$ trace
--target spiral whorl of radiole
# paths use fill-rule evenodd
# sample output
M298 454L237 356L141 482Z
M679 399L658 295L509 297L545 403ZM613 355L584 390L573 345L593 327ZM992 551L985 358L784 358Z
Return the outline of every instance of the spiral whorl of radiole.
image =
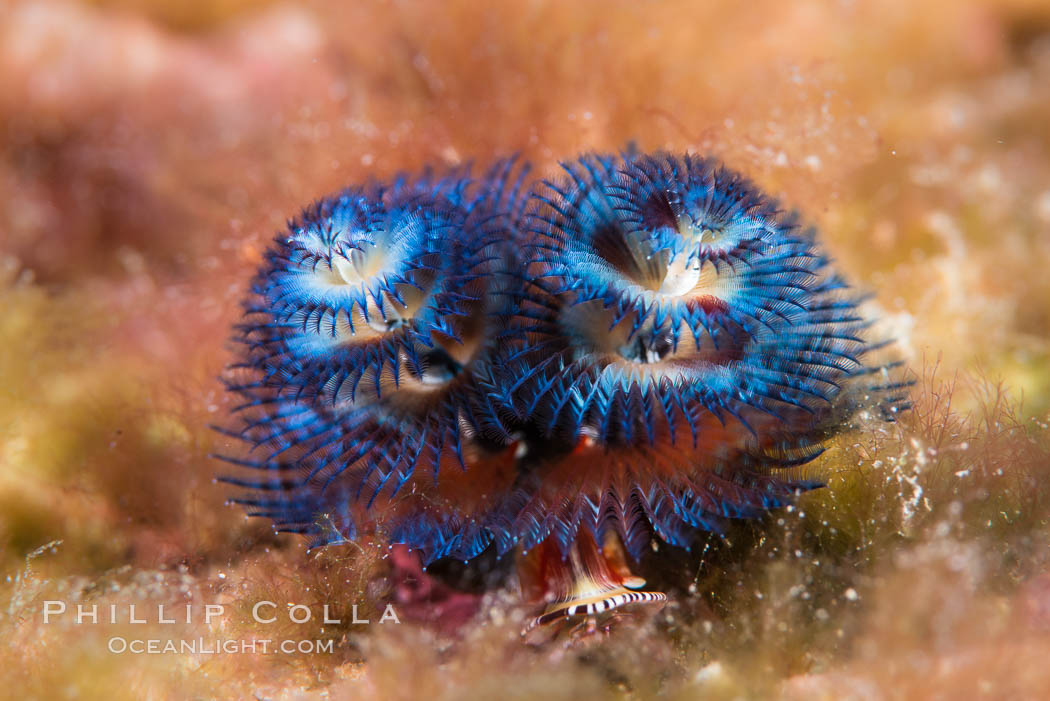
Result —
M652 439L660 429L697 438L697 420L706 416L740 423L755 440L763 439L765 427L797 434L834 401L842 383L863 368L865 321L814 243L812 231L801 230L794 215L784 213L747 180L703 158L657 155L587 156L564 166L568 176L535 189L531 211L533 289L547 315L536 327L548 333L556 350L518 391L526 412L543 414L547 432L632 442L635 432Z
M272 518L279 529L313 535L315 545L352 540L365 524L388 529L393 538L419 545L432 541L427 513L434 509L440 522L471 519L472 507L449 497L415 499L435 484L452 485L469 466L502 459L509 442L483 387L490 381L495 347L506 340L503 321L519 296L512 263L525 169L511 158L476 179L465 169L443 177L407 178L350 188L307 209L274 243L256 280L237 339L243 351L228 387L246 399L236 410L241 424L228 432L249 445L247 457L226 458L256 474L224 476L224 480L252 491L234 498L254 515ZM442 538L429 549L433 558L447 554L449 545ZM463 546L472 556L491 539L482 532L481 542Z
M416 548L426 562L443 556L470 560L491 544L501 553L551 542L564 551L589 538L602 544L612 532L635 557L653 536L687 547L698 530L722 530L727 519L755 517L818 484L794 469L820 454L824 442L856 409L855 397L867 393L888 416L905 402L898 382L874 383L866 317L815 241L815 233L744 177L697 155L627 153L584 156L564 164L562 176L525 186L528 169L510 158L475 179L467 169L352 187L309 208L274 242L256 279L238 336L242 357L229 388L241 395L240 425L226 432L249 444L246 455L227 459L250 471L226 479L248 491L234 499L284 529L309 534L317 545L345 541L366 533Z

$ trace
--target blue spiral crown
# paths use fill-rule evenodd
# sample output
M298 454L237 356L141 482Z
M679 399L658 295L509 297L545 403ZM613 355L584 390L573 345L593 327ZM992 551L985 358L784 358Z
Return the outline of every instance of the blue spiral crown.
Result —
M865 319L808 230L743 177L697 156L627 154L589 155L564 165L564 178L523 188L527 168L505 160L476 180L466 171L349 189L310 208L277 240L256 280L242 331L242 379L229 386L247 400L237 409L243 424L229 433L249 444L248 457L228 458L258 475L225 479L251 491L236 500L285 530L311 534L315 545L340 542L368 533L419 549L425 561L448 556L469 560L493 543L500 553L553 539L566 550L583 528L599 539L613 529L636 556L653 535L687 547L697 529L721 530L726 519L754 517L816 484L777 473L819 455L822 442L855 407L850 389L870 375ZM874 388L889 411L904 406L900 383Z

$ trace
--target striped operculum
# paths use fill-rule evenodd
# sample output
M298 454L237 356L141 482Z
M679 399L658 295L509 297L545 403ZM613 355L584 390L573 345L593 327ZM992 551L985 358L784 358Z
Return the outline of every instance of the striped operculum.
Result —
M549 540L519 560L519 573L524 596L533 603L546 605L543 612L526 625L523 635L533 635L539 626L590 618L602 618L620 607L641 604L661 604L667 600L663 592L637 591L647 583L629 569L622 545L615 533L609 531L599 547L592 533L583 530L566 551L557 547Z

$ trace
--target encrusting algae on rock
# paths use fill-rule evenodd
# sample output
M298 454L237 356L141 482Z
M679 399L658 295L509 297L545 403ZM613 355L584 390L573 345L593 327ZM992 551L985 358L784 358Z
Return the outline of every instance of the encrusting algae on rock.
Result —
M1050 698L1050 6L1038 0L806 3L233 3L15 0L0 7L0 685L13 698ZM856 289L874 294L859 310L880 322L865 338L894 338L893 351L921 376L909 394L914 407L892 424L863 409L805 466L772 470L780 480L824 482L759 519L728 519L724 534L694 529L689 551L653 537L637 563L614 527L603 540L568 549L549 539L525 553L488 547L466 565L445 557L420 574L419 550L387 546L387 533L359 531L353 542L304 552L311 538L274 534L270 520L219 507L231 486L211 483L218 468L209 453L246 457L236 441L208 429L237 401L214 378L230 358L223 340L240 316L246 283L288 215L320 194L432 164L441 178L468 158L487 164L516 151L563 191L568 173L555 171L557 160L593 150L608 155L633 138L647 151L712 155L819 227L821 248ZM608 586L667 593L664 605L619 606L587 644L523 648L519 632L564 597ZM334 642L333 654L126 657L106 650L112 638L264 636ZM211 625L67 625L40 621L49 598L75 605L227 604L228 616ZM389 601L403 624L325 625L323 619L261 627L250 617L258 601L310 607L355 604L374 624ZM574 552L606 562L591 569L605 585L569 582ZM530 575L538 562L568 569L564 585ZM593 620L577 616L532 630L544 635L563 624L585 632ZM527 239L543 228L526 202L519 226ZM689 272L673 276L664 291L678 293ZM231 477L258 478L258 471L232 467ZM623 356L649 361L643 348L625 348Z

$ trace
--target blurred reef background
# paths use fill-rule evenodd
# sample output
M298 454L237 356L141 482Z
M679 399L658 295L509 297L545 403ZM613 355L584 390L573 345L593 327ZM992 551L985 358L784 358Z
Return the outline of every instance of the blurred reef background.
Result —
M1034 699L1050 697L1050 143L1050 5L1039 0L663 2L306 2L122 0L70 3L0 2L0 636L0 696L19 699L230 698L293 699L535 698ZM818 226L825 246L871 303L915 378L915 410L894 426L859 420L814 466L830 487L689 554L673 552L663 578L676 602L598 643L525 648L518 638L522 616L509 592L489 592L472 619L450 631L423 616L396 627L276 623L265 636L334 640L332 655L113 655L105 647L111 636L245 638L263 634L246 613L252 602L355 603L374 617L400 594L383 549L367 543L314 553L223 505L227 491L212 482L221 440L207 425L223 421L230 404L217 378L231 357L228 337L249 279L271 237L309 201L347 184L424 165L480 163L519 151L544 172L580 151L618 149L631 140L644 149L691 150L720 157ZM46 599L91 603L225 604L231 616L173 626L41 624Z

